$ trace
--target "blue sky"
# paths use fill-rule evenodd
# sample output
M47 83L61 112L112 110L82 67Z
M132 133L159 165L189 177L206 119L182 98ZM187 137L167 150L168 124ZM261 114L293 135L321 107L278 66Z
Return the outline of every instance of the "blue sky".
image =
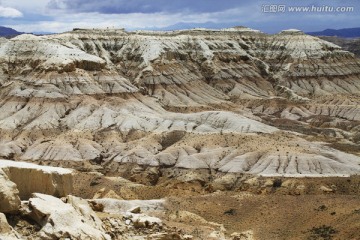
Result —
M354 0L225 0L221 1L215 0L85 0L0 0L0 25L14 28L19 31L30 32L61 32L70 30L76 27L123 27L129 30L142 29L172 29L202 27L215 28L223 28L242 25L270 33L275 33L284 29L295 28L308 32L322 30L329 28L341 28L360 27L360 0ZM294 6L327 6L331 7L344 6L353 7L354 11L345 13L337 12L289 12L288 7ZM270 5L286 5L286 11L273 13L263 12Z

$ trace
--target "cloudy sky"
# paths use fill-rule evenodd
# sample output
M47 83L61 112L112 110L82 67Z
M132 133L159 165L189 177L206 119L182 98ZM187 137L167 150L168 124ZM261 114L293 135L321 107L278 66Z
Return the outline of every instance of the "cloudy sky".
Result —
M201 27L216 28L221 28L240 25L246 26L270 33L274 33L284 29L294 28L306 31L316 31L328 28L341 28L360 27L360 0L354 0L91 0L90 0L0 0L0 25L14 28L19 31L28 32L61 32L70 30L75 27L123 27L129 30L142 29L175 29ZM300 7L298 6L337 7L353 7L353 12L290 12L289 7ZM278 5L286 6L285 11L280 11L276 9ZM270 5L275 6L275 10L270 10Z

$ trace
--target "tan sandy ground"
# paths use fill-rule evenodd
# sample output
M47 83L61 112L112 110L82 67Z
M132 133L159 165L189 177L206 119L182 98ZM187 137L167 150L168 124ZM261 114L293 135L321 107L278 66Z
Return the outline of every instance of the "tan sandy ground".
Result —
M75 178L75 194L83 197L90 198L101 188L112 190L125 199L141 199L168 198L165 215L161 216L169 227L176 227L186 233L192 235L197 239L203 239L205 229L199 227L202 223L197 220L175 221L170 217L182 211L187 211L198 215L207 221L222 224L227 229L226 234L229 235L235 232L253 231L255 239L353 239L360 239L360 183L358 177L346 178L285 179L283 181L293 181L298 185L304 184L308 190L300 195L296 195L287 187L274 188L270 186L259 185L249 187L246 192L241 190L209 192L206 187L197 182L182 183L175 180L160 180L158 185L148 186L117 180L92 173L79 173ZM337 190L330 193L318 190L322 186L331 186ZM260 178L260 182L270 180L266 178ZM326 232L330 230L336 233Z

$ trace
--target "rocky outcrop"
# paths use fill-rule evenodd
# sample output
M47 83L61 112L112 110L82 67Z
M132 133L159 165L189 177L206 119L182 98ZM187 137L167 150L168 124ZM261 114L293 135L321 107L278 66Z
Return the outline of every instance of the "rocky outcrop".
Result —
M8 223L6 217L3 213L0 213L0 234L5 234L11 232L12 228L11 227Z
M16 184L9 180L8 176L0 169L0 187L1 185L0 192L0 212L7 213L13 213L18 211L20 207L21 201L20 203L19 192L16 185Z
M21 202L20 198L27 200L33 191L37 191L58 196L64 196L72 191L72 170L50 167L39 166L34 164L4 160L0 160L0 239L24 239L20 234L27 229L20 229L20 233L14 230L8 223L6 217L3 213L19 218L20 217L29 216L40 225L44 227L38 237L45 239L53 239L56 234L47 228L50 227L46 226L47 220L51 221L50 226L53 226L54 220L58 220L57 224L61 229L60 223L64 217L57 218L56 213L61 207L61 200L52 196L41 194L34 194L38 198L29 200L31 202L25 201ZM96 221L96 215L91 215L92 211L86 201L81 202L81 200L71 197L67 200L74 206L75 211L80 212L82 217L92 221ZM55 217L51 219L48 217L53 213ZM101 226L101 221L96 222ZM23 223L15 226L23 226ZM64 225L68 223L63 221ZM79 218L78 221L84 220Z
M5 183L4 192L7 188L9 193L14 195L10 198L14 200L15 205L19 205L18 196L22 199L28 199L32 193L37 192L53 195L59 197L66 196L71 193L73 188L72 175L72 170L61 168L50 167L27 163L4 160L0 160L0 176Z
M5 240L10 240L21 239L21 238L18 233L17 234L14 230L9 224L7 220L5 215L4 214L0 212L0 239Z
M109 213L112 214L120 214L141 213L153 213L156 211L163 211L164 209L165 200L164 199L156 200L119 200L107 198L102 198L104 199L94 199L89 201L94 205L102 205L103 207L103 212ZM138 211L134 211L134 209L138 209Z
M52 71L61 72L72 72L77 68L94 71L102 69L105 65L105 61L102 59L86 53L80 50L65 46L56 41L53 41L45 37L24 34L16 37L11 40L2 43L0 49L1 54L0 57L0 63L9 62L14 67L12 68L4 70L8 73L26 74L33 71L43 71L48 72ZM10 54L10 59L5 57L6 54Z
M43 239L75 238L78 239L111 239L110 236L106 235L103 231L100 219L96 215L85 201L71 196L68 199L68 204L55 197L42 194L33 194L29 200L27 212L29 216L41 226L41 231L36 234Z

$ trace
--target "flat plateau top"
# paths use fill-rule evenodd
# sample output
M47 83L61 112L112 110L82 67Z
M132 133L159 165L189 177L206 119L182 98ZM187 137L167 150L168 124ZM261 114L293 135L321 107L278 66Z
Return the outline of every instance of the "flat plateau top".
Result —
M9 160L2 160L1 158L0 163L0 169L12 167L24 169L31 169L40 170L47 173L69 174L70 174L74 171L72 170L63 168L46 166L42 166L30 163L13 161Z

